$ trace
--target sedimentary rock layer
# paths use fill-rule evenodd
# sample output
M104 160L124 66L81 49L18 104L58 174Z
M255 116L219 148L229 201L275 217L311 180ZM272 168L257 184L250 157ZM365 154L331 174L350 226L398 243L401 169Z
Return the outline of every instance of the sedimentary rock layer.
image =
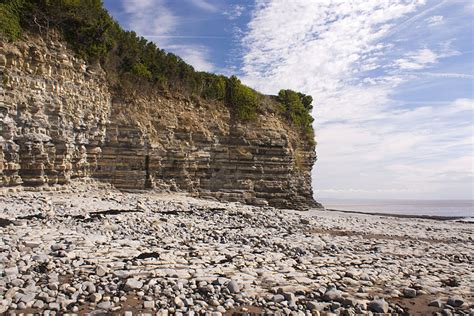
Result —
M263 100L257 121L243 123L235 120L226 106L219 102L207 102L161 91L137 91L127 97L117 95L108 85L105 72L97 65L89 65L77 58L58 40L47 40L31 36L14 43L0 42L0 69L2 76L0 111L0 187L21 185L32 186L66 184L71 178L92 176L122 189L141 189L152 188L192 192L197 195L213 197L223 200L240 201L252 204L299 208L314 204L311 187L310 172L316 157L313 144L302 138L274 108L264 103L271 103L270 98Z

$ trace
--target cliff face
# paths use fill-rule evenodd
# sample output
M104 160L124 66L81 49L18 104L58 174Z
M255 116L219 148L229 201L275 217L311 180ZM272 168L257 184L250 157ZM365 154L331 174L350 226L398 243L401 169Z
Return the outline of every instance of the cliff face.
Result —
M104 140L110 109L110 97L104 75L101 71L88 69L84 62L73 57L60 42L51 42L46 44L39 39L33 39L27 42L18 42L13 45L2 42L0 49L0 69L2 76L0 111L0 144L3 156L0 156L0 186L59 184L67 183L71 178L91 175Z
M138 93L133 97L124 98L113 94L108 86L105 74L99 66L87 65L76 57L59 41L44 41L38 37L30 37L25 41L0 44L0 70L2 74L0 109L0 187L24 185L29 186L65 184L72 178L91 176L124 189L142 189L151 188L188 191L197 195L261 205L267 204L279 207L302 208L313 205L310 172L315 159L314 145L310 144L297 133L269 106L263 108L256 121L243 123L234 120L228 108L221 103L189 99L183 96L156 92Z

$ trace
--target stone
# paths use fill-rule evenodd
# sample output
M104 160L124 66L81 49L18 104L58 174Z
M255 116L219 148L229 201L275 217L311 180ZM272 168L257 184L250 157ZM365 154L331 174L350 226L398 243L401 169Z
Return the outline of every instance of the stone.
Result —
M8 311L9 307L8 305L4 305L0 304L0 314L6 313Z
M228 290L229 288L230 293L234 293L233 294L241 292L240 291L240 287L238 283L235 281L234 280L230 281L227 285Z
M307 308L312 311L323 311L327 305L327 303L322 303L315 301L311 301L307 303Z
M417 294L416 290L412 288L405 288L404 287L403 292L404 297L409 298L415 298Z
M102 302L101 302L97 304L97 308L105 310L109 310L113 307L113 303L110 301L104 301Z
M104 266L100 265L98 265L96 269L96 275L100 277L102 277L106 275L107 274L107 270Z
M185 304L184 303L180 297L175 297L174 300L174 304L180 308L184 307Z
M446 304L450 306L457 307L459 307L463 305L464 304L464 300L460 297L449 297Z
M94 293L89 296L89 301L94 302L92 303L97 303L101 301L102 299L102 294L98 293Z
M33 303L32 307L38 309L43 309L44 305L44 302L41 300L37 300Z
M428 306L440 308L442 308L444 304L443 304L441 300L437 299L435 300L434 300L430 302L429 302Z
M143 282L139 280L132 278L128 278L125 284L125 290L137 290L142 288L143 286Z
M144 301L144 303L143 304L145 309L151 309L155 307L155 301Z
M4 271L5 276L14 276L19 274L19 271L17 266L12 266L14 267L5 268Z
M275 295L274 295L272 299L274 301L272 302L279 303L285 301L285 297L281 294L277 294Z
M42 246L42 241L38 240L28 240L30 241L25 241L24 244L26 247L32 248L36 248L40 246L41 244Z
M335 311L336 310L340 308L341 307L341 303L337 302L332 302L331 305L331 310Z
M297 300L297 299L294 293L282 291L281 293L284 297L286 301L296 302Z
M59 243L51 245L51 250L56 251L60 250L64 250L66 249L66 245L65 245L61 243Z
M225 285L229 280L229 279L222 277L220 277L215 280L213 282L214 285Z
M27 304L33 301L34 301L35 298L37 294L35 293L28 293L23 295L22 295L20 299L20 301L25 303Z
M377 313L386 313L388 312L389 306L387 302L385 300L381 299L376 299L369 302L367 308L371 311Z
M94 283L92 282L87 281L82 284L82 289L86 291L90 294L95 293L96 291L96 287Z
M23 286L25 282L21 279L14 279L10 281L10 284L14 287L23 287Z
M59 289L59 285L58 282L52 282L48 284L48 289L55 291L57 291ZM85 289L87 288L85 287L84 287Z
M348 298L344 298L342 301L342 305L346 307L355 307L357 304L358 303L356 299L349 297Z
M39 255L34 255L32 258L32 260L40 263L47 263L49 260L49 256L45 254L37 254Z
M323 298L324 301L335 301L341 299L342 296L341 291L340 291L335 288L329 288L324 294L322 298Z
M58 311L60 310L60 304L56 302L52 302L48 304L48 308L51 310Z
M19 288L17 287L10 287L12 288L8 289L4 296L5 298L10 299L14 297L19 290Z

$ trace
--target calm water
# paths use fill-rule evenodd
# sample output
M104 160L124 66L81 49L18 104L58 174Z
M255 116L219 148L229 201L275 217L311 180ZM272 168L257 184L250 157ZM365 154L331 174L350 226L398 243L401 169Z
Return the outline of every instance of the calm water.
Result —
M340 199L318 199L327 209L334 209L351 211L355 211L375 213L388 213L395 214L418 215L447 216L451 216L474 217L474 200L372 200Z

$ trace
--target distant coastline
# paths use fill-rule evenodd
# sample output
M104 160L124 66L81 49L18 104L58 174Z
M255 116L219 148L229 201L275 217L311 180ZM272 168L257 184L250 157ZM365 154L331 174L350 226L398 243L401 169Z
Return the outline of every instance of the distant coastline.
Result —
M368 215L383 216L401 218L406 218L427 219L441 221L448 221L463 220L471 217L461 216L451 216L429 215L419 215L405 214L383 213L372 212L354 211L349 210L331 209L326 208L327 211L330 211L346 213L361 214Z
M474 218L474 200L410 200L376 199L328 199L320 198L319 201L323 204L326 209L357 213L413 218L428 218L442 220L453 220L469 218Z

